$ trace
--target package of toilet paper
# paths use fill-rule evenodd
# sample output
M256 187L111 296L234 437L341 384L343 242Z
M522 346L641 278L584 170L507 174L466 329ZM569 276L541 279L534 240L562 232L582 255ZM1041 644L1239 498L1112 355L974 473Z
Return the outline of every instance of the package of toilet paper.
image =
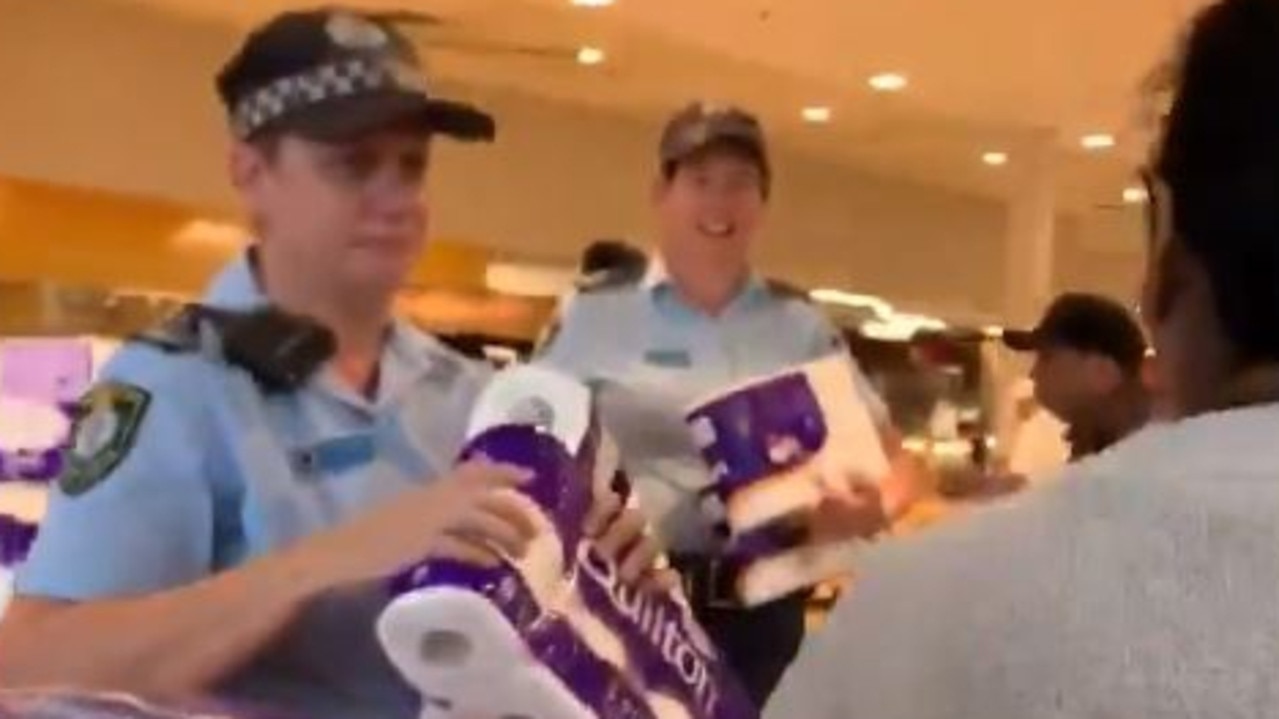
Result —
M94 353L92 343L84 339L35 338L0 341L0 480L50 481L59 475L78 399L91 385L94 369Z
M70 403L56 406L29 400L9 398L0 395L0 481L21 481L47 483L57 478L61 473L75 405Z
M37 525L5 514L0 514L0 618L4 615L13 593L14 573L19 565L25 560L37 533Z
M807 530L787 528L791 531L771 532L758 530L733 539L726 550L726 563L736 570L736 590L738 598L745 606L758 606L820 583L849 575L862 544L856 540L817 542L808 541Z
M696 404L686 415L691 435L711 470L714 492L721 503L732 535L728 559L739 567L738 592L746 605L763 603L847 571L855 547L851 543L809 544L797 526L830 493L847 492L850 478L877 481L888 474L889 467L871 412L856 388L852 360L839 354L732 386Z
M589 390L578 382L543 368L525 365L501 372L475 407L469 443L461 459L481 457L530 469L534 478L517 492L540 531L526 556L490 570L448 560L429 560L394 578L392 601L378 621L379 638L391 662L424 699L423 717L516 716L532 719L745 719L758 714L724 667L679 595L637 589L618 580L616 566L593 551L581 529L592 502L592 485L615 474L616 454L603 451Z

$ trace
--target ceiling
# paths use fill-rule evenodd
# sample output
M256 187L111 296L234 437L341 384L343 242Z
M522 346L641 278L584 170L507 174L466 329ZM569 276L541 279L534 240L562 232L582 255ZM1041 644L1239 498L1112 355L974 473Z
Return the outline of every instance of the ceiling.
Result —
M1177 29L1203 0L892 0L886 3L839 0L618 0L609 8L580 8L562 0L355 0L351 5L421 11L439 18L440 24L419 29L433 73L452 80L500 86L648 118L656 125L663 114L694 97L746 104L761 115L778 141L838 162L980 195L1006 197L1025 181L1017 162L1045 147L1063 207L1079 212L1116 206L1145 150L1141 84L1174 46ZM133 0L172 12L248 26L281 8L308 4L294 1ZM906 74L911 84L901 93L874 93L867 85L868 76L885 70ZM1114 134L1119 144L1110 151L1088 153L1078 146L1081 135L1098 131ZM574 62L576 47L587 44L605 49L609 57L603 65L583 68ZM805 105L830 106L834 119L826 125L805 124L799 114ZM1011 162L1001 169L983 166L980 155L989 149L1009 152Z

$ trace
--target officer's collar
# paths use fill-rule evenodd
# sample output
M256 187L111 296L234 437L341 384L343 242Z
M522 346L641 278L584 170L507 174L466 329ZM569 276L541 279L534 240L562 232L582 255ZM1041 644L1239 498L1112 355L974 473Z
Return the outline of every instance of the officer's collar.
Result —
M674 282L661 255L656 253L649 260L641 285L647 292L654 295L668 291L674 287ZM767 281L756 272L751 271L746 282L734 298L734 302L747 298L761 295L767 292Z
M667 269L663 258L659 255L654 255L648 261L646 270L641 282L641 286L646 290L650 292L670 284L671 278Z
M224 268L209 285L204 297L204 303L219 308L233 310L251 310L271 303L258 279L256 254L254 248L249 248ZM387 347L399 358L423 371L428 370L439 352L439 347L433 343L427 335L404 319L393 319L387 333Z
M234 310L246 310L260 307L269 303L256 274L255 250L250 248L224 267L207 288L204 298L204 303L220 308Z
M394 318L387 333L386 347L399 359L421 372L428 372L445 355L440 346L432 337L408 320L401 318Z

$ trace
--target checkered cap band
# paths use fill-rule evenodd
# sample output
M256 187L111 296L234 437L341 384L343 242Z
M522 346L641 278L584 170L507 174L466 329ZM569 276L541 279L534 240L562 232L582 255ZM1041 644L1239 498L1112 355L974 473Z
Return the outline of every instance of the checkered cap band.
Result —
M383 57L365 56L346 59L322 65L303 73L280 78L255 91L235 105L231 118L232 130L238 138L246 138L265 126L282 117L330 99L348 97L385 89L393 89L426 94L425 80L415 68Z

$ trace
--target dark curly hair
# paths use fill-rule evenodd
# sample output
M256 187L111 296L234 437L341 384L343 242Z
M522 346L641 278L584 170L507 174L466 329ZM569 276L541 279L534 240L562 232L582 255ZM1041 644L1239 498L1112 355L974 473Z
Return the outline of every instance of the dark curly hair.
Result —
M1192 25L1173 85L1174 97L1165 125L1154 169L1170 190L1173 239L1207 270L1220 321L1241 366L1279 360L1279 0L1223 0L1202 12Z

